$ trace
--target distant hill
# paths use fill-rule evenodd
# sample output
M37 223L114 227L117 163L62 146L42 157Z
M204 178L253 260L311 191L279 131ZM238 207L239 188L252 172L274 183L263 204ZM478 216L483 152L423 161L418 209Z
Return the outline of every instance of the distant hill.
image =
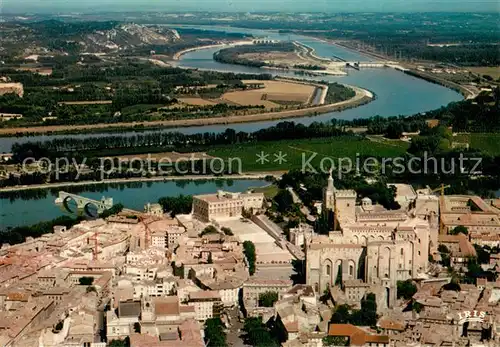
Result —
M174 43L182 39L176 30L161 26L147 26L130 23L121 23L110 21L63 22L56 20L48 20L39 22L23 23L0 23L0 33L8 33L1 42L13 49L17 48L28 49L30 53L44 53L69 54L109 52L151 45L166 45Z

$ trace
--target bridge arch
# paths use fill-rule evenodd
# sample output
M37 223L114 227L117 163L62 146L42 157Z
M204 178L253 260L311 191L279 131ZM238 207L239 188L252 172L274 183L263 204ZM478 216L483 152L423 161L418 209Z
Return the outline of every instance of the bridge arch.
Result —
M91 201L92 202L87 202L84 206L83 210L88 216L93 217L98 217L99 215L99 206L93 202Z
M104 197L100 200L96 200L82 196L65 192L64 191L60 191L55 203L63 205L65 209L69 212L74 213L78 213L83 212L92 217L95 217L99 214L112 207L113 205L113 199ZM72 200L76 205L76 211L74 211L70 208L69 204ZM95 207L96 212L92 213L92 211Z
M62 201L62 205L66 210L68 212L73 213L77 213L78 211L78 202L73 196L69 195L65 197L64 197ZM75 210L74 211L70 208L69 204L72 202L73 202L75 206Z

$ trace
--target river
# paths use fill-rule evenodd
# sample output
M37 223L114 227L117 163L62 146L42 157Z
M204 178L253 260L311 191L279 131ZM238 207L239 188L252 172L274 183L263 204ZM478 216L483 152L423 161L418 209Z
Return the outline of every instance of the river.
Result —
M376 94L376 99L368 104L359 107L338 112L331 112L312 117L300 117L287 120L303 123L307 125L315 121L325 121L335 118L340 118L350 120L357 118L365 118L377 115L385 117L403 115L409 115L438 108L452 102L461 100L462 96L453 90L410 76L390 68L374 68L357 71L350 69L347 76L321 76L314 79L350 84L367 89ZM211 27L211 29L223 30L230 32L243 32L259 36L268 36L272 38L285 40L289 39L301 42L315 49L317 55L328 58L335 56L340 57L348 61L367 61L372 59L355 52L336 45L306 37L294 35L285 35L274 32L223 27ZM270 73L277 75L296 76L290 72L255 68L215 62L212 58L218 48L193 51L183 55L176 65L185 68L189 67L239 73ZM161 131L177 131L189 134L203 132L221 132L229 127L239 131L251 132L277 124L279 120L225 125L202 126L166 129ZM6 137L0 138L0 152L9 152L13 143L20 143L30 141L42 141L65 137L78 138L86 138L122 135L133 135L135 132L109 133L80 134L72 135L38 135L29 137Z
M323 76L318 79L355 85L372 91L376 96L375 100L363 106L339 112L332 112L312 117L304 117L289 119L304 124L309 124L315 121L324 121L334 118L350 119L363 118L379 115L384 117L402 115L409 115L438 108L451 102L461 100L461 95L450 89L418 79L389 68L350 70L347 76ZM113 197L115 203L122 203L129 208L141 210L146 202L156 202L161 196L175 196L181 194L197 194L213 192L220 188L232 191L242 191L248 188L264 185L264 181L236 180L216 182L151 182L132 185L110 186L101 193L89 187L87 191L83 190L81 194L90 198L99 199L104 195ZM52 219L64 213L59 207L54 204L55 192L48 190L46 196L38 200L8 199L0 199L0 228L31 224L41 221ZM329 58L336 56L349 61L367 61L372 59L335 45L305 37L293 35L282 35L272 32L221 27L212 27L215 29L236 32L252 33L256 36L270 36L271 38L296 40L315 49L317 55ZM181 67L212 69L222 71L257 73L271 73L279 75L293 75L282 71L267 70L236 65L216 63L212 58L213 54L218 49L205 49L184 54L176 64ZM250 123L167 129L162 131L179 131L185 133L212 132L220 132L229 127L239 131L254 131L277 124L280 120ZM95 133L93 134L59 135L40 135L29 137L10 137L0 138L0 152L9 152L14 142L41 141L64 137L81 138L103 137L107 133ZM110 136L136 134L133 132L115 133L109 133Z
M77 187L82 190L76 194L93 199L100 200L102 196L113 197L114 203L122 203L126 208L142 211L146 203L150 202L155 203L160 198L166 196L191 195L213 193L220 189L233 192L245 191L250 188L261 187L269 183L263 180L203 180L198 181L139 182L98 186L87 186ZM9 227L34 224L41 221L46 221L70 213L55 204L58 189L51 190L45 189L46 195L38 199L28 199L18 198L14 199L0 198L0 230Z

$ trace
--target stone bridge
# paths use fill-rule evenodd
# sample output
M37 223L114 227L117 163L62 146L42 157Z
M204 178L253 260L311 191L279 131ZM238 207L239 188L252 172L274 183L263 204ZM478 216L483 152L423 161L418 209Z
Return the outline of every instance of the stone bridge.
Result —
M99 214L112 207L113 205L113 198L107 198L103 196L100 200L95 200L74 194L68 193L63 191L59 191L58 198L55 200L56 204L61 204L65 206L71 200L75 201L76 204L79 211L83 210L87 211L87 208L91 205L95 206Z

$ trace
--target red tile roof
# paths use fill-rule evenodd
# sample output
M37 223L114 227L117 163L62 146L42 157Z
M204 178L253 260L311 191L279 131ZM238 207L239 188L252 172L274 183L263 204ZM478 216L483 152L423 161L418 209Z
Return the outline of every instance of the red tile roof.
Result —
M330 324L328 334L330 336L336 336L349 337L350 345L353 346L364 346L370 343L374 343L389 344L389 337L384 335L374 335L370 334L359 328L351 324Z

